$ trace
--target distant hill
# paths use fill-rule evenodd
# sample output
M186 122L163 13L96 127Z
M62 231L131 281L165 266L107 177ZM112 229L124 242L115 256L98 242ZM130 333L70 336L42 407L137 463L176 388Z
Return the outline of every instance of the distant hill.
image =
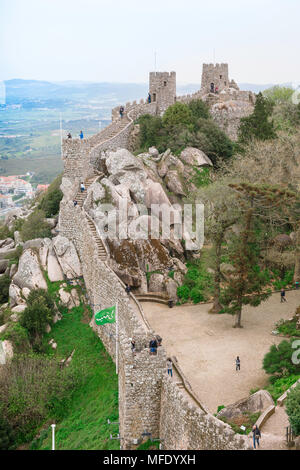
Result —
M48 103L54 101L57 106L63 106L68 102L84 102L93 100L103 102L103 100L112 101L116 102L117 104L142 98L146 98L148 90L148 84L144 83L124 83L102 82L97 83L76 81L53 82L34 80L12 79L4 82L6 87L6 100L7 104L28 104L42 101ZM188 94L196 92L200 87L200 83L196 84L177 84L177 91L178 95ZM250 90L257 93L275 85L273 84L260 84L240 83L239 85L242 90ZM286 83L281 86L291 86L291 83Z

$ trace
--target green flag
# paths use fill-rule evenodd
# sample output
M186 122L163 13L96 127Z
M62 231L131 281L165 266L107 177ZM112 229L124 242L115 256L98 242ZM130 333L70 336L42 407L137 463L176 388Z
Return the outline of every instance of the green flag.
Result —
M97 326L103 325L107 323L114 323L116 320L116 306L114 306L100 311L95 314L95 322Z

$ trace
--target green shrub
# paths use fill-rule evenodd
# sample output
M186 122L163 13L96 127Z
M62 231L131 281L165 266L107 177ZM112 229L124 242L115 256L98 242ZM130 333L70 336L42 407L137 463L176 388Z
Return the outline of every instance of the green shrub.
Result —
M33 239L38 238L42 238L51 237L51 230L48 224L45 220L46 215L44 211L40 210L35 210L27 219L24 223L21 230L21 237L24 242Z
M42 196L42 198L38 208L44 211L46 217L52 217L59 213L60 202L63 196L63 194L60 189L60 185L62 180L62 176L60 174L50 185L46 192Z
M282 320L276 324L276 328L280 333L290 337L300 337L300 330L298 330L296 326L297 324L297 319L295 318L296 319L288 320L286 321Z
M2 304L8 302L9 297L9 293L10 277L6 275L2 275L4 276L0 277L0 304Z
M272 139L276 137L275 127L272 118L272 113L274 105L273 101L262 95L262 93L258 93L257 97L254 110L252 114L246 117L242 118L239 130L239 139L241 143L246 143L253 139L264 140Z
M300 384L297 385L297 386L288 393L285 403L286 411L289 418L289 421L292 429L295 435L300 435Z
M27 306L22 315L21 324L28 331L31 344L37 351L41 346L42 338L45 332L47 324L52 325L54 313L54 303L49 293L42 289L35 289L37 290L32 290L27 299Z
M72 362L68 368L60 368L58 360L41 355L16 355L13 359L5 368L0 376L0 401L2 405L2 413L4 418L8 419L16 435L16 441L25 441L33 438L35 430L46 417L50 415L55 419L59 419L67 410L72 397L72 393L76 388L84 379L85 375L84 368L74 368Z
M165 127L170 129L175 127L179 125L190 126L188 125L193 125L193 116L191 108L187 105L183 103L178 102L173 105L167 108L162 118L162 122Z
M13 448L14 440L14 434L9 422L0 415L0 450L10 450Z
M184 303L188 301L190 296L190 290L188 286L186 285L182 285L177 288L177 295L180 300L181 298L182 303Z
M22 353L26 352L30 350L30 346L28 334L27 330L18 322L10 322L4 332L2 333L1 338L4 340L8 340L12 342L13 346L15 352Z
M293 341L288 341L284 340L279 345L271 344L270 350L265 356L263 360L263 369L269 374L275 375L277 377L282 377L287 376L293 374L300 374L300 364L294 364L292 361L292 356L294 352L292 345Z
M275 376L270 377L270 383L266 388L266 389L271 395L275 402L276 402L279 397L284 393L300 378L300 374L296 375L293 374L287 377L278 378Z
M208 119L211 117L210 114L208 105L200 99L196 100L192 100L188 105L192 113L194 119L196 120L200 118Z

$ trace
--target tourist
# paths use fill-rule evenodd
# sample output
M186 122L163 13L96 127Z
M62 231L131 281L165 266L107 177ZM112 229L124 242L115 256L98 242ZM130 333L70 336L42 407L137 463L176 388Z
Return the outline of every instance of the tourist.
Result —
M256 448L256 443L259 448L259 440L261 436L261 433L257 425L253 425L252 430L253 442L253 446L255 450Z
M168 358L167 361L167 367L168 375L171 375L172 378L172 363L171 358Z
M162 338L158 335L156 335L157 345L159 347L160 347L162 342Z
M150 105L151 102L151 95L149 91L148 95L147 100Z
M131 287L127 284L126 285L125 290L128 295L129 295L131 291Z
M75 200L73 201L74 207L77 206L78 203L77 200Z
M235 362L236 364L236 371L240 370L240 359L238 355Z
M70 132L67 134L67 138L69 139L72 139L72 136Z
M280 296L281 294L281 302L285 302L287 301L285 297L285 290L283 287L281 290Z
M151 339L149 343L150 353L151 355L155 355L157 352L157 342L154 336L152 340Z
M79 136L81 140L82 140L84 136L83 137L83 132L81 129Z
M83 181L82 183L81 181L80 188L81 192L84 192L85 188Z
M218 86L216 86L215 89L215 93L218 94L219 92Z
M135 341L134 339L130 339L131 343L131 349L133 354L135 354L136 350Z
M119 110L120 116L122 119L124 112L124 108L122 105Z
M170 299L169 298L168 303L169 308L172 308L173 306L173 301L174 300Z
M214 83L211 83L210 86L210 92L213 93L215 92L215 88Z
M295 287L298 291L299 287L299 281L295 281Z

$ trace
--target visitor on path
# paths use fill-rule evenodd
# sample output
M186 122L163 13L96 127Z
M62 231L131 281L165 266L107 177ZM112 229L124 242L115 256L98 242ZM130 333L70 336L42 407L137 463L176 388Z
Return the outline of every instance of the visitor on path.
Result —
M298 291L299 287L299 281L295 281L295 287Z
M168 303L169 308L172 308L173 306L173 301L174 300L170 299L169 298Z
M162 342L162 338L158 335L156 335L157 345L159 347L160 347Z
M136 350L135 341L134 339L131 339L131 349L133 354L135 354Z
M213 93L215 92L215 88L214 83L211 83L210 86L210 92Z
M216 86L215 89L215 93L218 94L219 92L218 86Z
M168 358L167 361L167 367L168 375L171 375L171 378L173 374L172 373L172 363L171 358Z
M283 288L282 287L280 295L281 297L281 303L284 302L286 302L287 301L285 297L285 289Z
M81 181L80 188L81 192L84 192L85 188L83 181L82 183Z
M67 138L69 139L72 139L72 136L70 132L67 134Z
M77 200L75 200L73 201L74 207L77 206L78 203Z
M151 102L151 95L149 91L148 95L147 100L150 105Z
M256 443L259 448L260 442L259 444L259 440L261 437L261 433L257 425L253 425L252 429L253 445L254 449L256 449Z
M150 355L156 355L157 351L157 342L154 336L152 340L150 340L149 345L150 351Z
M83 137L83 132L81 129L79 136L81 140L82 140L84 136Z
M235 362L236 364L236 371L240 370L240 359L238 355Z
M128 295L129 295L131 291L131 287L127 284L126 285L125 290Z
M124 108L122 105L119 110L120 116L122 119L124 112Z

